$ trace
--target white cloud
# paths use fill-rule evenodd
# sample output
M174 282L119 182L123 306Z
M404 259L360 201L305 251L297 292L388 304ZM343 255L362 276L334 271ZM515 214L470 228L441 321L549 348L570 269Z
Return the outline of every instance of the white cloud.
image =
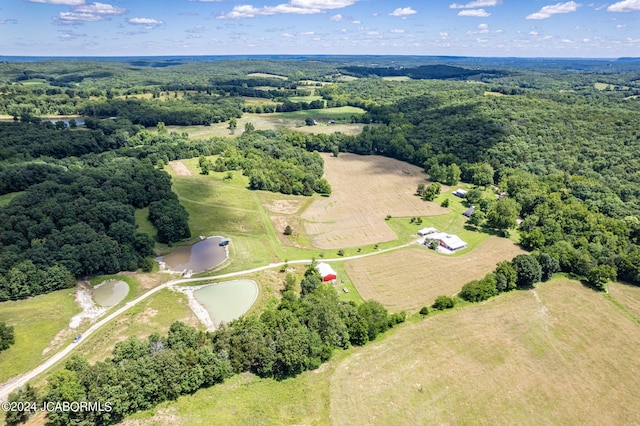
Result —
M449 33L447 32L440 32L439 35L441 39L447 39L449 37Z
M94 22L106 19L105 17L97 14L87 13L65 12L61 12L57 20L65 22Z
M114 15L118 15L126 13L126 9L118 7L109 4L94 2L96 3L82 5L76 8L74 8L74 12L83 13L99 14Z
M540 34L536 31L531 31L530 30L529 35L535 36L537 36Z
M285 33L281 34L281 36L286 38L290 38L294 37L294 36L288 33Z
M135 17L137 18L132 18L127 21L132 24L139 25L154 26L163 24L163 21L154 19L152 18L145 18Z
M612 12L627 12L640 11L640 0L625 0L618 2L611 5L607 8L607 11Z
M0 25L13 24L18 24L18 20L16 19L2 19L4 20L0 20Z
M77 6L85 4L85 0L28 0L29 2L51 4L58 5Z
M376 31L370 31L366 33L368 34L366 35L375 36L380 34L380 33Z
M361 24L361 21L357 20L355 20L351 22L352 24L357 25Z
M389 32L396 33L403 33L406 31L403 29L393 29Z
M389 13L390 16L403 17L418 13L416 11L410 7L406 7L404 8L398 8L393 11L393 12Z
M625 28L627 26L624 24L619 24L617 25L616 26L617 29Z
M574 43L574 41L569 39L564 38L566 39L562 39L562 43L571 44L569 43Z
M556 14L561 14L574 12L582 5L573 1L562 3L558 3L554 5L550 5L542 7L540 11L527 16L526 19L540 20L549 18Z
M330 17L330 20L333 21L338 22L343 20L344 19L342 15L341 14L337 14L335 15Z
M219 19L231 19L252 18L256 16L269 16L279 14L317 14L327 10L343 8L352 5L359 0L292 0L288 3L271 6L256 7L251 5L243 5L235 6L230 12L218 16Z
M310 36L308 35L313 35L316 34L312 31L309 31L300 33L301 35Z
M481 17L487 17L491 15L483 9L469 9L467 10L463 10L458 13L458 16Z
M489 33L490 32L488 28L489 28L488 24L479 24L478 27L478 33L483 34Z
M449 7L453 9L467 9L487 7L497 6L497 5L501 4L501 0L476 0L465 4L452 3Z

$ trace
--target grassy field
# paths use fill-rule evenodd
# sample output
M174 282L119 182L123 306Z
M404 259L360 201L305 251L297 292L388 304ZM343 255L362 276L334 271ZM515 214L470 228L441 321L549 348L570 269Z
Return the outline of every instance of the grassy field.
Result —
M640 323L640 287L622 283L617 282L613 283L609 283L607 287L608 289L608 293L612 300L620 306L622 310L635 320Z
M421 216L442 214L450 211L434 203L426 202L414 195L418 184L426 182L426 176L421 168L386 157L376 156L360 156L352 154L341 154L336 158L324 153L326 176L333 189L331 197L317 199L302 214L306 230L311 237L314 246L326 249L353 247L395 240L397 236L384 220L387 215L398 216Z
M160 291L141 303L132 308L123 315L103 327L100 332L82 341L78 348L78 353L86 358L91 362L102 360L110 356L112 350L116 343L125 340L130 336L145 338L155 332L166 335L170 325L175 321L181 321L189 325L199 327L199 322L189 307L186 295L166 289Z
M247 190L248 180L239 171L235 171L231 180L224 181L225 173L212 172L209 176L198 175L197 158L170 163L168 170L173 176L173 189L190 215L189 221L193 240L201 236L212 236L219 235L231 238L230 259L215 272L229 272L248 269L279 261L310 258L318 255L319 250L309 250L297 248L294 244L283 244L281 232L277 231L270 217L275 215L273 210L266 210L265 205L275 209L275 205L285 203L298 204L302 207L312 199L306 197L294 196L258 191Z
M166 126L168 131L180 133L187 132L191 138L230 137L237 137L243 133L245 124L251 123L256 130L276 130L287 128L309 132L313 129L316 133L330 133L341 132L352 135L359 134L364 126L360 124L350 124L352 115L361 115L365 110L353 107L340 107L338 108L328 108L320 110L311 110L282 113L255 114L247 113L237 120L237 129L232 134L228 127L228 122L215 123L210 126ZM338 123L334 125L306 126L304 120L308 117L323 120L333 119Z
M320 368L283 381L260 379L248 374L233 377L222 384L136 414L122 423L128 426L225 424L230 425L308 424L312 425L462 424L637 424L640 420L640 407L635 390L640 388L640 376L628 373L640 369L640 328L603 297L575 281L556 279L538 286L537 290L512 292L482 303L455 310L414 323L408 322L364 347L337 353L331 361Z
M499 261L511 259L524 251L507 239L490 236L473 250L468 251L457 258L437 253L424 247L403 249L378 256L346 261L345 270L364 300L374 299L380 302L391 311L410 310L417 310L424 306L430 306L438 295L453 295L460 291L461 287L469 281L482 277L493 270Z
M640 386L640 375L629 373L640 370L640 327L621 313L602 296L574 281L553 280L532 291L515 292L475 305L403 327L380 341L359 349L338 365L330 380L331 422L339 425L442 424L636 424L640 421L640 406L636 391Z
M12 377L34 368L51 354L70 342L75 332L68 327L71 318L80 311L75 301L74 293L75 289L66 289L43 295L36 296L28 299L17 301L9 301L0 303L0 321L14 327L15 343L7 350L0 352L0 384Z

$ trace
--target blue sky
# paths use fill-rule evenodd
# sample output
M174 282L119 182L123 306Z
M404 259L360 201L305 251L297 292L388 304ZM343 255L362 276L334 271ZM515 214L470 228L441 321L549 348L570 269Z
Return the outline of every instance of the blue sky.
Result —
M625 56L640 56L640 0L593 2L534 0L409 0L403 1L357 0L106 0L99 2L85 0L3 0L0 4L0 55L50 56L217 55L242 54L373 54L609 58Z

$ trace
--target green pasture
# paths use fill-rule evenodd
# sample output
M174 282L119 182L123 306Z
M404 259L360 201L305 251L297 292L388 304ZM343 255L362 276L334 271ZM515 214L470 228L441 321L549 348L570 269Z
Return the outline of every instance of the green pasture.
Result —
M74 296L75 289L64 289L47 294L16 301L8 301L0 303L0 321L14 327L15 339L15 344L5 351L0 352L0 384L12 377L30 370L34 368L63 346L69 343L72 333L53 344L54 339L60 332L68 327L71 318L80 312ZM45 354L44 350L51 346L51 350Z
M332 119L336 121L350 121L352 116L356 115L356 117L365 113L363 109L356 107L345 106L341 107L310 110L306 110L290 112L276 113L271 115L278 115L285 118L296 119L303 120L307 118L326 119Z

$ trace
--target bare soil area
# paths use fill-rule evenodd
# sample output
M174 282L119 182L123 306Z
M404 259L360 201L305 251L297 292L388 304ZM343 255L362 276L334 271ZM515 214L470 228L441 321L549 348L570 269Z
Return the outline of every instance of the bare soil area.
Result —
M425 183L427 176L421 168L390 158L378 156L361 156L353 154L341 154L336 158L329 154L322 154L325 162L325 175L332 187L332 193L330 197L316 199L302 214L307 234L312 236L312 244L318 248L327 249L352 247L390 241L397 238L396 234L388 227L384 220L386 216L403 217L436 215L447 213L448 209L443 208L434 203L424 201L414 195L419 183Z
M169 163L172 168L177 176L191 176L191 172L182 161L173 161Z
M489 237L472 251L462 256L452 257L437 254L425 248L411 248L392 252L378 256L352 260L345 263L345 271L364 300L372 299L380 302L391 311L412 310L431 305L438 295L453 295L460 291L464 284L474 279L479 279L493 270L498 262L511 259L524 251L507 238Z

